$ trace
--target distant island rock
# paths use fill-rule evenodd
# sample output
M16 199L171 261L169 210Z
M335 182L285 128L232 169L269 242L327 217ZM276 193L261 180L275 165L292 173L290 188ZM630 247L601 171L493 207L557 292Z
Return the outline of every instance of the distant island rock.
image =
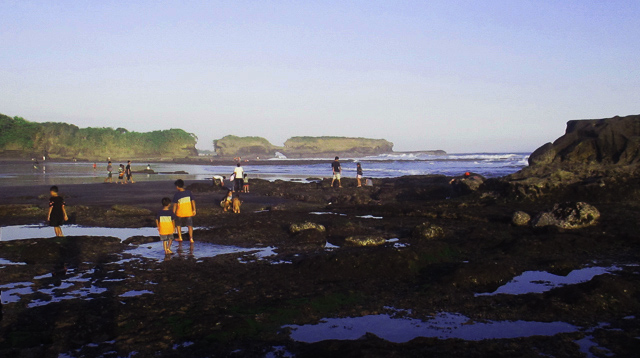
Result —
M216 155L223 158L246 157L261 157L266 158L275 156L279 153L289 158L303 159L308 158L333 158L334 156L349 157L374 156L384 154L413 154L446 155L446 151L436 150L401 152L393 152L393 143L383 139L378 139L347 137L335 137L327 136L319 137L299 136L288 139L281 148L272 144L266 139L261 137L241 137L229 135L213 142Z
M293 158L318 157L320 158L336 156L365 156L393 153L393 143L383 139L356 138L344 137L292 137L285 142L282 152L286 157Z
M213 141L214 149L217 156L224 157L260 156L274 156L275 154L280 148L271 144L266 138L252 136L248 137L241 137L232 135L228 135L220 139Z
M383 139L356 138L346 137L293 137L287 140L283 147L273 145L267 139L260 137L239 137L230 135L214 141L214 146L216 154L221 157L232 157L255 156L272 157L279 153L289 158L327 158L335 156L361 156L393 153L393 143Z
M196 149L197 137L180 129L162 130L142 133L129 131L123 128L82 128L66 123L43 123L31 122L19 117L10 117L0 113L0 157L9 158L39 158L43 156L53 159L104 160L108 157L123 159L152 158L182 158L199 155Z

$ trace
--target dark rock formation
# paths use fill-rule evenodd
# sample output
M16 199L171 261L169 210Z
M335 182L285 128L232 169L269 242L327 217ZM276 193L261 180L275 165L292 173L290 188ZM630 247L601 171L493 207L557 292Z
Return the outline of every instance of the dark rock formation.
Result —
M566 133L554 142L545 144L532 153L529 159L529 164L533 166L553 164L605 164L628 165L640 162L640 114L631 116L592 120L574 120L567 123Z

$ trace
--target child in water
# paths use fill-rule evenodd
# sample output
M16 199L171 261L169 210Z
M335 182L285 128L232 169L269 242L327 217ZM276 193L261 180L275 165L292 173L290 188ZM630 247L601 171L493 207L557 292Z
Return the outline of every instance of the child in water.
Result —
M50 193L49 210L48 214L47 221L49 221L50 226L54 227L55 235L59 237L63 237L63 233L61 227L63 225L64 221L68 221L68 217L66 212L64 199L58 194L58 187L53 185L50 189Z
M172 200L168 197L164 197L161 202L163 209L157 213L156 219L156 223L159 233L160 238L163 244L164 251L166 255L173 253L170 249L173 241L174 235L175 230L176 232L175 221L175 215L171 209Z

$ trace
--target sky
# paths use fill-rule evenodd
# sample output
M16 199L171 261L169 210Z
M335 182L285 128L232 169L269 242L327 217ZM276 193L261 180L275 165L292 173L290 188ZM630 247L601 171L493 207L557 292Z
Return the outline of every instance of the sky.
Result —
M567 120L614 117L640 113L640 1L539 0L471 1L311 1L56 1L0 0L0 113L39 122L51 121L72 123L81 127L121 127L137 131L181 128L198 136L200 149L212 149L212 141L226 135L261 136L280 146L290 136L346 136L384 138L395 143L395 150L443 149L449 152L529 152L563 134Z

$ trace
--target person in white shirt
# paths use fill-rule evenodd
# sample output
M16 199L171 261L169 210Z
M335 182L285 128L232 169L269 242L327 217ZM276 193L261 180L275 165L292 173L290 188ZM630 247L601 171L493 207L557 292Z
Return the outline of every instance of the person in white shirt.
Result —
M234 171L235 182L234 191L237 192L241 192L243 189L244 179L243 181L244 171L240 163L238 163L237 166Z

